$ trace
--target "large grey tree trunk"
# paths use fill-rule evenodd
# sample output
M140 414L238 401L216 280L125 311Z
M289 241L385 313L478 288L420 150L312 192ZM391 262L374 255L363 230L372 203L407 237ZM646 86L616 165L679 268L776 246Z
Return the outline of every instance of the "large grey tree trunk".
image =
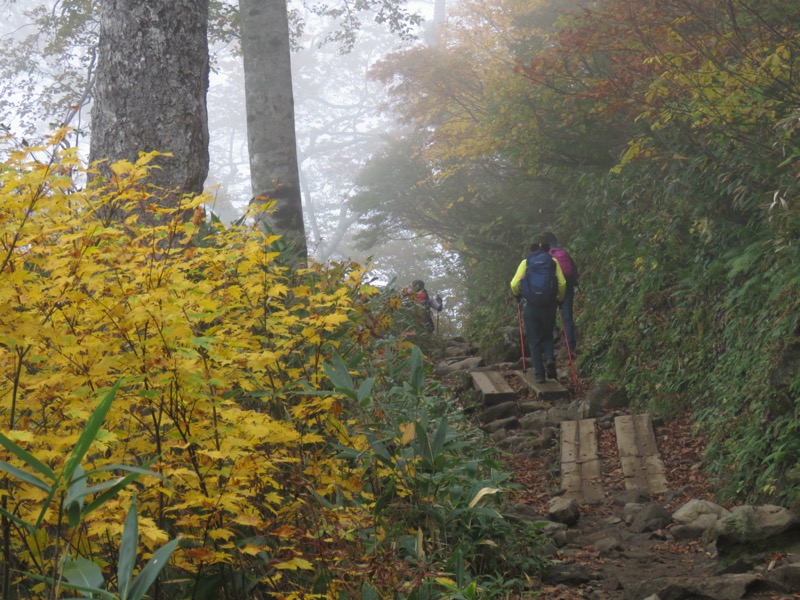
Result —
M100 17L98 70L94 93L90 160L136 160L139 152L155 150L172 153L173 157L160 157L157 163L162 169L152 171L150 182L179 193L201 193L208 170L208 132L206 99L209 71L207 36L208 0L102 0ZM174 205L179 197L173 194L164 199L166 204Z
M260 203L273 198L276 202L275 211L262 213L259 217L267 230L282 236L288 247L298 260L307 260L307 245L304 226L298 170L290 57L290 42L286 0L239 0L244 67L248 138L252 190L255 201Z

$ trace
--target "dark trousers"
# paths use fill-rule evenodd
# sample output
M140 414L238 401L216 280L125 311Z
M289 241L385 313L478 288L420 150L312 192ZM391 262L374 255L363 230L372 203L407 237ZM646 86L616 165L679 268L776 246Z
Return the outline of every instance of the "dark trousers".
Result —
M568 282L564 299L560 305L560 309L563 326L566 333L567 342L570 352L574 353L576 347L575 328L573 312L573 307L575 291L574 285Z
M523 314L526 336L536 377L542 379L545 375L544 363L555 360L553 331L555 326L557 306L545 307L535 307L523 299Z

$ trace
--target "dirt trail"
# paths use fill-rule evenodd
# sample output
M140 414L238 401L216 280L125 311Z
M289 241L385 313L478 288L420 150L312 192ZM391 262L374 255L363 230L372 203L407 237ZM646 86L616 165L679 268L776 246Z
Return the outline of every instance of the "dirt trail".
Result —
M598 451L602 464L601 472L604 502L594 505L581 504L579 521L561 535L561 544L553 558L556 566L543 583L540 598L547 600L646 600L634 592L643 581L666 578L710 578L718 573L714 545L695 540L678 541L673 538L668 527L637 533L625 519L624 503L631 501L631 492L626 492L622 468L618 455L614 427L607 425L597 427ZM705 441L693 433L691 424L684 418L661 423L655 428L656 440L664 465L669 490L648 500L661 505L670 514L691 499L713 500L713 488L701 469ZM558 466L560 456L557 445L533 457L512 455L508 463L516 474L516 480L526 488L516 494L512 501L530 506L536 514L546 515L551 498L559 495L560 481ZM795 600L800 596L765 592L753 592L741 597L751 599ZM573 389L572 398L585 396L585 389ZM674 595L674 599L707 598L703 596Z

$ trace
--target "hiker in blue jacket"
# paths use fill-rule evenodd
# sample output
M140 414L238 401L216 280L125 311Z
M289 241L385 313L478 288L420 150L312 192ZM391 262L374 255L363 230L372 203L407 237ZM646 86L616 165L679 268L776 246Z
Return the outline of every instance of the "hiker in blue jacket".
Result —
M520 263L510 284L512 292L518 300L522 302L526 336L530 350L536 382L545 383L545 375L551 379L557 379L553 334L558 305L563 300L566 288L566 281L558 261L548 254L550 247L548 241L543 238L530 245L529 255Z
M548 240L550 246L549 253L558 261L566 280L566 290L560 305L561 316L570 355L574 356L576 352L576 340L573 308L575 292L578 286L578 269L570 254L563 248L558 246L556 236L551 232L545 232L542 237Z

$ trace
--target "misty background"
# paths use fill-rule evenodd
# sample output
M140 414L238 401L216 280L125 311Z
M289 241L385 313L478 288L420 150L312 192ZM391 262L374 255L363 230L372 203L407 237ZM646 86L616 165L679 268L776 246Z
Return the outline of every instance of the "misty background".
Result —
M412 132L388 110L386 86L370 76L370 69L392 52L436 42L436 29L445 17L445 2L414 1L407 8L421 18L420 24L412 28L413 39L401 40L386 27L365 19L353 40L337 41L337 25L315 14L300 2L288 3L293 34L292 71L298 153L303 206L309 255L318 261L353 261L372 264L376 283L400 289L415 279L423 279L428 289L445 297L445 308L439 319L443 331L456 332L462 284L457 256L447 252L433 235L397 228L376 236L365 234L369 215L362 205L359 211L352 201L361 191L359 178L371 159L380 155L390 142ZM90 82L94 71L97 22L64 23L55 18L66 6L60 1L17 0L0 2L0 123L6 132L32 142L64 123L76 130L69 142L77 146L84 161L88 158L92 101ZM212 14L209 36L211 67L208 99L210 168L204 189L214 198L209 207L226 224L241 218L252 196L247 141L244 77L238 34L223 21L238 3L226 1L217 6L217 21Z

